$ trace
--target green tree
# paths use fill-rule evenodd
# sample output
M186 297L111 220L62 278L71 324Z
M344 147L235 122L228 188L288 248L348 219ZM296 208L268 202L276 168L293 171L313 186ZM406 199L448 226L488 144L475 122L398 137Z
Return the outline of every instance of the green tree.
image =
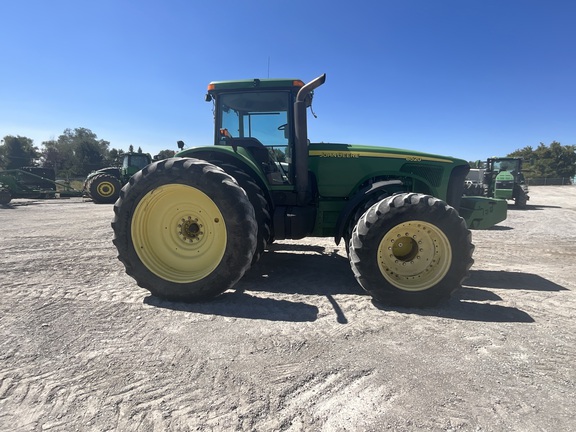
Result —
M285 153L282 150L278 149L272 149L272 154L276 161L281 162L285 162L286 157Z
M165 149L160 151L157 156L158 159L165 159L173 157L175 155L175 151L169 149Z
M485 159L484 161L480 160L475 160L477 161L468 161L469 164L471 168L477 169L481 168L485 168L486 163Z
M105 157L97 143L86 141L82 141L78 143L76 151L76 157L78 161L78 165L81 172L86 174L92 171L103 167Z
M13 136L9 135L4 137L0 146L0 166L6 169L17 169L26 166L34 165L35 161L40 155L38 151L38 148L33 145L33 140L29 138L20 136Z
M109 142L104 140L98 139L97 135L87 128L77 128L75 129L65 129L62 135L59 136L57 140L45 141L43 145L42 157L44 166L55 168L58 175L75 176L85 176L92 171L104 167L109 160Z
M113 148L109 151L108 157L108 161L107 165L114 165L112 166L120 165L123 159L124 151L125 150Z
M522 157L524 161L523 171L526 178L537 178L541 177L554 178L571 178L575 176L576 172L576 145L562 145L558 142L554 141L548 146L542 143L535 149L530 146L514 151L507 156L512 157Z
M43 167L53 168L56 170L61 169L64 163L64 158L58 146L56 141L50 140L42 143L43 147L41 158Z

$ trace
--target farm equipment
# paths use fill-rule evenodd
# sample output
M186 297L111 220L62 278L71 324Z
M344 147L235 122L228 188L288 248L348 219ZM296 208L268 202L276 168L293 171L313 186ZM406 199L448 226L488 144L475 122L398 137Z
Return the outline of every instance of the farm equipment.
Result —
M484 196L484 185L483 187L484 172L485 170L481 168L471 168L465 179L465 185L463 194L469 196Z
M486 196L507 200L514 200L515 204L518 208L525 208L529 199L528 190L528 186L522 173L522 158L502 157L504 158L488 158L484 175L484 187Z
M55 170L50 168L30 167L22 167L21 169L3 170L0 171L0 205L6 205L14 198L55 198L57 193L61 196L80 196L80 192L76 191L65 183L61 182L55 180Z
M463 197L464 180L470 168L466 161L444 156L390 148L328 143L310 143L308 139L306 109L311 106L314 90L325 82L324 74L305 85L301 80L263 79L211 82L205 100L213 102L215 118L214 145L184 149L176 157L154 162L135 174L125 186L114 208L114 243L127 273L154 295L170 300L190 302L215 297L233 286L274 240L333 236L337 245L344 239L352 271L360 285L375 298L386 303L407 306L428 306L448 297L461 284L473 262L470 228L486 228L506 219L506 201L481 197Z
M84 194L92 199L95 203L99 204L114 203L117 199L123 185L127 183L131 176L152 162L151 155L146 153L128 152L123 155L123 161L121 167L108 167L93 172L88 175L84 183Z

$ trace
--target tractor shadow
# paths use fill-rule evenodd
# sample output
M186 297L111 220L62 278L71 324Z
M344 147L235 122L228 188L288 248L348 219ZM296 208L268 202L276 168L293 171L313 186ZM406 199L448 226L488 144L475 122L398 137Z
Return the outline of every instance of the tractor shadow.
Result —
M199 303L178 303L165 301L152 296L146 297L145 304L182 311L231 317L276 321L311 322L318 318L319 308L305 301L306 296L317 296L326 297L333 308L336 321L342 324L349 323L344 311L337 302L337 295L358 295L361 302L367 295L354 278L343 248L318 246L295 243L272 244L271 250L263 254L260 260L238 283L235 288L212 300ZM567 289L535 274L499 271L472 270L469 278L464 282L463 287L448 300L434 307L426 308L414 308L394 307L372 300L373 305L380 310L425 316L433 316L465 321L530 323L535 321L529 314L517 308L495 304L503 300L491 289L529 290L555 292ZM258 293L296 295L305 299L297 301L258 296Z
M187 303L167 301L151 295L144 299L144 303L151 306L178 311L237 318L254 319L272 321L301 322L312 322L317 319L319 310L316 306L301 302L257 297L241 291L229 291L213 299L203 302Z
M489 228L485 229L485 231L507 231L515 229L513 228L508 226L504 226L496 225Z
M472 270L469 278L464 281L464 286L475 287L502 289L551 292L564 291L568 289L535 274L515 272L480 270Z
M0 209L4 209L15 210L21 207L29 206L38 205L42 204L42 202L34 200L14 200L7 204L0 204Z
M530 323L536 322L530 315L520 309L489 303L478 303L482 302L497 302L503 300L491 289L497 289L554 292L564 291L568 289L535 274L518 272L471 270L469 278L464 281L463 287L459 290L448 300L434 308L420 309L405 309L395 308L396 311L427 316L434 316L467 321L494 322L507 322ZM391 310L390 308L374 301L375 306L382 310Z
M559 209L563 207L559 206L555 206L536 204L527 204L525 208L519 208L514 205L509 205L507 210L520 211L518 212L527 211L541 210L548 209Z
M274 293L313 295L327 295L350 294L364 295L365 293L356 281L353 274L344 250L336 246L328 248L320 246L291 243L273 244L254 267L248 271L235 288L239 290L262 291Z

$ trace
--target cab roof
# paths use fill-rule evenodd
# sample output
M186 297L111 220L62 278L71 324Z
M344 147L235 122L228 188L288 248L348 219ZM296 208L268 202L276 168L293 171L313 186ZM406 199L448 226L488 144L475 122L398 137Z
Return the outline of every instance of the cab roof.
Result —
M208 92L210 93L222 91L233 90L260 89L258 88L267 89L277 88L286 89L299 88L304 86L304 82L299 79L251 79L249 80L223 81L213 81L208 86Z

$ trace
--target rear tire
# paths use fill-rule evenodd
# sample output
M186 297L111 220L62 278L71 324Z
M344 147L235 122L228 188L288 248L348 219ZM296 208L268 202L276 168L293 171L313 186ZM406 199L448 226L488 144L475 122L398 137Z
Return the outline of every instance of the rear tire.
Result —
M519 192L518 190L517 196L515 200L515 206L520 209L526 209L527 205L527 200L528 202L527 196L524 190L520 190Z
M135 279L138 285L149 290L153 295L173 301L196 301L216 296L235 285L249 267L256 248L257 227L253 208L245 192L232 177L217 167L204 161L190 158L171 158L153 163L134 175L121 191L121 195L114 207L115 216L112 225L114 232L114 243L118 250L118 258L124 265L127 273Z
M12 198L11 195L10 191L6 189L1 189L0 192L0 205L5 205L9 204Z
M97 204L108 204L113 203L118 199L122 185L118 178L108 174L97 174L89 180L86 186L92 200Z
M256 250L252 259L252 266L258 261L271 241L272 235L272 222L270 214L270 208L262 190L246 172L233 165L225 164L220 165L220 167L227 173L234 177L238 183L245 191L254 209L256 221L258 226Z
M471 234L464 221L452 207L432 196L412 193L403 193L386 198L372 206L359 220L352 234L349 257L352 269L360 285L376 299L388 304L410 307L420 307L433 306L441 300L449 297L453 291L461 287L461 283L468 275L468 271L473 263L472 254L474 247L471 242Z

